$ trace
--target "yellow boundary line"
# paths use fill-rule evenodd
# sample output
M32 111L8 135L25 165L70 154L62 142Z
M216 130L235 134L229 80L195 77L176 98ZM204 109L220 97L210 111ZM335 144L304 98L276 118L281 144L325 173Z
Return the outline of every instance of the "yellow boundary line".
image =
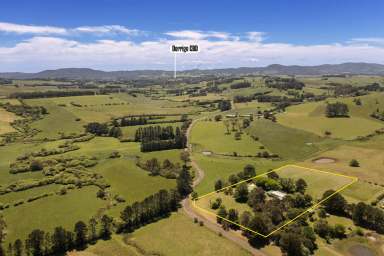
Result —
M358 177L349 176L337 173L310 168L296 165L288 164L273 170L253 177L225 187L221 189L208 193L197 198L193 200L193 206L202 211L206 213L222 219L230 223L238 226L246 230L263 237L267 238L276 232L280 230L286 226L292 223L305 214L310 211L316 208L321 204L336 194L340 192L348 187L358 181ZM333 175L347 178L352 179L352 181L338 189L333 193L305 210L305 211L298 215L294 218L288 221L273 231L266 235L253 230L246 227L240 224L233 222L214 213L210 211L196 205L196 201L202 198L216 193L237 185L257 178L268 174L275 171L275 172L287 167L294 167L299 168L310 171L315 171Z

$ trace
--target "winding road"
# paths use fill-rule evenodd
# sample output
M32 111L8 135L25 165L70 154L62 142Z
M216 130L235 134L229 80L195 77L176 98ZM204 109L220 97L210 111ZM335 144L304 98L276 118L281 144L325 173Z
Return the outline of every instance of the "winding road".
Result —
M216 233L221 233L225 237L239 246L249 252L253 255L262 256L267 256L264 253L256 249L249 245L248 240L244 237L243 237L231 230L227 231L223 230L222 227L212 220L207 218L203 215L191 204L191 201L188 197L181 202L183 209L187 216L194 218L204 219L204 226L208 228ZM188 142L188 146L187 150L189 151L190 155L191 164L195 171L196 171L196 175L193 183L193 187L195 187L203 180L204 176L204 171L197 163L193 158L192 153L192 145L190 142L190 134L193 127L200 119L195 119L188 128L186 134Z

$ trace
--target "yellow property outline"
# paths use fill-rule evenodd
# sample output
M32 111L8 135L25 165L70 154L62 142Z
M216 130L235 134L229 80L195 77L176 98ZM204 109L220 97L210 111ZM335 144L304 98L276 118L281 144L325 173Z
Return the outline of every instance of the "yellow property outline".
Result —
M221 219L238 226L246 230L266 238L270 236L281 229L295 221L303 215L319 206L321 204L336 194L340 192L348 187L358 181L358 177L349 176L337 173L310 168L291 164L288 164L267 172L239 182L232 185L227 186L218 190L208 193L197 198L193 200L193 206L197 208L197 209ZM278 171L287 167L296 167L311 171L315 171L329 174L337 176L345 177L353 180L349 183L336 190L335 192L308 208L303 212L292 219L288 221L281 226L269 233L269 234L265 235L234 222L231 221L225 218L221 217L214 213L210 211L196 205L196 201L202 198L221 191L225 190L225 189L254 179L268 174L275 171Z

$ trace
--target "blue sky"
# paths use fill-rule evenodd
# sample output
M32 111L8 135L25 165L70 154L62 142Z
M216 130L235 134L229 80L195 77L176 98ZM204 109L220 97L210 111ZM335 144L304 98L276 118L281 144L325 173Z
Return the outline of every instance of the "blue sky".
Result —
M354 61L375 62L384 63L384 0L303 0L203 1L166 1L68 0L63 1L33 0L2 0L0 22L0 71L38 71L42 69L68 67L89 67L107 70L146 69L172 69L173 56L169 52L169 45L196 43L201 45L199 55L178 56L178 62L181 69L196 68L216 68L246 66L262 66L274 63L308 65Z

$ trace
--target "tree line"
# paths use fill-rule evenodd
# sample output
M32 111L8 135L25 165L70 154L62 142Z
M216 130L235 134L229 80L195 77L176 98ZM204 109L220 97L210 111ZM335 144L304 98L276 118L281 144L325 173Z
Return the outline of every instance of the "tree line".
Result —
M235 83L230 85L230 88L233 89L238 89L251 87L252 85L251 83L246 81L242 81L242 82Z
M290 89L301 90L305 87L305 84L304 83L299 81L294 78L271 77L270 77L269 77L265 79L265 83L267 87L274 88L281 90L286 90Z
M150 126L146 127L141 127L135 131L135 142L141 142L141 151L146 152L163 150L172 149L180 149L186 147L187 139L184 131L183 131L177 126L174 132L174 128L171 126L163 127L159 126Z
M7 253L3 248L3 255L0 251L0 255L18 256L25 255L39 256L58 255L63 254L68 251L75 250L73 249L81 250L85 249L88 244L93 243L98 239L109 239L112 233L112 218L106 215L102 215L99 223L95 218L91 218L88 224L82 221L75 223L73 230L67 230L60 226L55 228L52 233L37 229L32 230L24 241L18 239L13 242L8 244Z
M27 99L42 98L61 97L80 96L89 95L93 95L96 93L93 91L83 90L69 91L65 90L67 91L43 91L23 92L17 92L10 94L9 98L18 98Z
M326 117L330 118L341 117L349 117L348 113L349 113L348 105L344 103L338 102L334 103L328 103L326 107L325 113Z
M98 136L106 136L118 138L122 136L122 132L120 128L115 126L109 127L106 123L90 122L92 123L88 123L85 127L86 132L97 135Z

